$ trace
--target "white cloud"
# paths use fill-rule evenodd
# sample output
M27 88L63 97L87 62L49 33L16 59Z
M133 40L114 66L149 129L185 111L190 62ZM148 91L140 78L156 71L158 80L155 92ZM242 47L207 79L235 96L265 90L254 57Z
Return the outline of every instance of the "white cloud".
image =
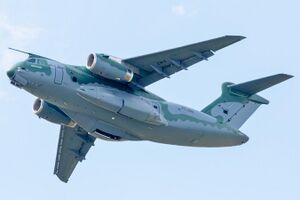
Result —
M31 43L38 38L42 30L41 28L26 25L20 24L15 24L10 22L8 16L0 13L0 32L1 40L3 41L0 45L0 66L1 70L5 70L20 59L24 59L24 57L25 56L7 49L7 47L10 47L25 48Z
M176 5L172 6L172 13L176 15L181 15L181 16L186 14L187 12L185 6L181 5Z
M0 47L0 70L1 74L0 78L0 82L3 83L3 81L9 82L8 78L4 75L7 69L17 62L26 59L27 55L15 52L8 49L8 47L13 47L27 50L26 49L30 45L38 38L42 30L41 28L35 27L31 25L12 23L8 16L0 12L0 40L1 38ZM7 84L0 84L0 100L6 102L11 102L13 99L12 95L10 95L10 91L7 90Z
M198 14L198 10L195 8L191 7L191 5L188 7L182 4L176 4L171 7L171 10L174 15L181 16L189 16L187 17L193 16Z

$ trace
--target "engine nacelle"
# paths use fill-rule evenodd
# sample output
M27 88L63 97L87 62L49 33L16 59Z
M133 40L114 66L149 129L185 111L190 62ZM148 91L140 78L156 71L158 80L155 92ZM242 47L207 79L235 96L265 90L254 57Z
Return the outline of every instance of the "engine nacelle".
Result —
M133 78L133 74L132 70L129 69L123 64L115 58L103 54L99 54L93 53L88 56L87 63L86 67L92 72L103 77L110 79L119 81L130 82Z
M39 117L56 124L65 125L71 127L75 127L76 125L77 124L73 121L64 113L57 107L51 104L46 102L43 100L38 98L38 99L35 100L33 107L33 112Z

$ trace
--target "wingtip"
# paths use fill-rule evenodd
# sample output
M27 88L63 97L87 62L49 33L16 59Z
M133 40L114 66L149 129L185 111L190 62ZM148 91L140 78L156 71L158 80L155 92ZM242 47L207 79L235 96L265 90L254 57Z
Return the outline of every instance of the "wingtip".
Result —
M19 50L11 47L8 47L8 49L13 51L17 51Z
M286 80L294 77L294 76L289 74L281 73L282 74L277 74L279 75L286 78Z
M10 47L8 47L8 49L13 51L22 53L30 55L31 53L18 49Z
M231 37L237 39L239 41L247 38L245 36L237 35L227 35L224 37Z
M57 176L61 182L65 183L69 183L68 182L69 179L64 177L61 177L57 175Z

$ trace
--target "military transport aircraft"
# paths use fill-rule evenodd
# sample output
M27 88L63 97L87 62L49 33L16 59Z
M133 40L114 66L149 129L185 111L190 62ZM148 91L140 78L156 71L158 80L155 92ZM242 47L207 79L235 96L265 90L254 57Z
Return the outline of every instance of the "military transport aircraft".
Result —
M86 155L96 138L112 141L140 141L145 140L168 144L199 147L219 147L239 145L247 142L249 138L239 130L242 125L261 104L269 104L267 100L255 94L293 76L285 74L279 74L239 84L227 82L222 85L222 95L201 111L167 101L145 89L149 85L182 70L186 70L189 66L213 56L216 51L243 39L243 36L225 36L219 38L159 52L127 59L121 59L110 55L93 53L88 56L86 66L76 66L65 64L39 55L15 49L11 49L30 55L27 60L18 63L8 70L7 74L12 84L29 92L37 97L33 106L33 112L39 117L60 125L60 131L54 172L62 182L67 182L78 162L84 160Z

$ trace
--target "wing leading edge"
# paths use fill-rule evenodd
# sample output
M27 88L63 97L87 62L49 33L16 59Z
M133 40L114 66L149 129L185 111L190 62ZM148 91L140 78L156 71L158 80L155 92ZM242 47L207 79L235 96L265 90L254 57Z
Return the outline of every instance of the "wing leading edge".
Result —
M54 173L60 180L64 182L68 182L68 180L75 168L78 162L84 160L86 155L90 148L90 147L94 145L95 138L82 129L81 127L77 126L74 128L67 127L62 125L60 131L56 159L55 164Z
M240 36L225 36L217 38L185 46L167 50L150 54L127 59L122 60L122 62L129 65L134 69L135 75L134 82L144 87L149 85L159 80L169 76L177 72L187 68L192 65L203 60L207 60L209 57L213 56L216 51L239 41L246 37Z

